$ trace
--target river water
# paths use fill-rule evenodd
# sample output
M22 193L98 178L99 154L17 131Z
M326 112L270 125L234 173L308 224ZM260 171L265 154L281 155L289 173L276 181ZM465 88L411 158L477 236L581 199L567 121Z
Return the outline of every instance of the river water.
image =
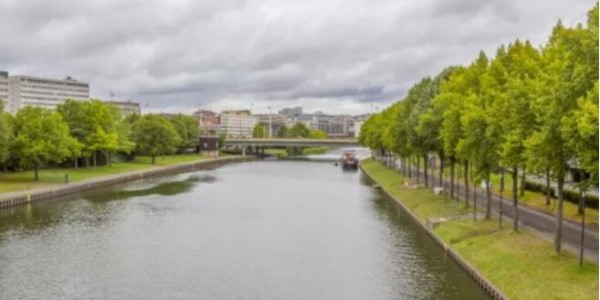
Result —
M222 168L136 182L57 201L45 202L0 212L0 299L486 299L485 295L463 271L407 219L384 194L370 187L371 183L359 172L345 172L331 163L287 161L257 161L226 166Z

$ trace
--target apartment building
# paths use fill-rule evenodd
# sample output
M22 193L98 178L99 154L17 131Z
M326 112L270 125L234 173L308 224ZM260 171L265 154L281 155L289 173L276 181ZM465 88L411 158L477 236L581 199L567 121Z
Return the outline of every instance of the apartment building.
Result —
M198 119L198 125L201 135L214 135L218 133L220 128L220 120L218 114L210 110L203 109L199 109L191 115Z
M235 111L226 111L220 114L220 132L225 134L230 137L241 138L248 138L252 137L252 132L256 124L258 124L258 118L249 114L250 113Z
M8 100L7 111L13 114L25 106L36 106L50 109L54 109L68 99L77 100L89 100L89 83L81 82L69 77L62 79L63 80L20 75L18 76L12 76L8 77Z

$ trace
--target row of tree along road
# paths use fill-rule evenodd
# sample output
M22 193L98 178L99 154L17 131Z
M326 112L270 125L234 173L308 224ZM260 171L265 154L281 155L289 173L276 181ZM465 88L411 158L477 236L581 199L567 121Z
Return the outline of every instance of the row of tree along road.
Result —
M128 156L137 155L151 156L153 164L156 156L170 154L196 146L198 135L197 120L190 116L179 115L168 118L152 114L141 116L134 114L123 118L118 107L97 100L87 101L76 101L68 100L54 111L38 107L25 107L14 116L4 112L0 104L0 164L7 170L17 171L27 169L34 169L34 179L38 180L38 172L41 167L52 164L77 168L81 165L85 167L96 166L101 159L104 164L111 164L113 152Z
M527 172L545 175L548 192L551 178L557 185L557 197L555 251L560 252L563 215L564 185L567 172L574 167L583 170L590 175L578 185L583 192L590 185L598 186L598 3L588 14L588 24L569 28L559 23L555 26L547 43L542 47L536 48L527 41L518 40L498 48L494 57L489 59L483 51L469 66L450 66L434 77L426 77L412 87L405 98L381 112L370 117L362 127L359 140L362 144L382 153L391 153L399 158L405 172L423 164L426 184L430 180L427 176L428 156L435 154L440 161L440 178L445 164L449 166L451 182L455 182L455 165L462 165L467 197L469 184L479 181L486 183L487 204L484 217L490 218L490 175L500 172L502 192L505 171L512 177L512 198L515 211L514 230L518 230L518 176Z

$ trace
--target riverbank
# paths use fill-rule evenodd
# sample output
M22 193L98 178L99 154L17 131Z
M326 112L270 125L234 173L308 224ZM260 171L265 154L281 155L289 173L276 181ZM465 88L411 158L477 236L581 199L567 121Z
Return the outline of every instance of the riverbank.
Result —
M113 175L136 171L148 170L161 167L206 160L212 157L195 154L184 154L182 155L173 155L157 157L155 164L151 164L151 157L137 156L133 161L114 162L111 166L107 166L70 168L52 168L40 170L40 177L38 181L33 181L33 170L17 172L0 172L0 194L10 192L23 191L29 191L40 188L47 188L53 186L59 186L65 184L65 174L69 175L69 182L80 182L80 181L103 176Z
M308 147L303 149L302 150L302 154L299 155L301 156L323 154L327 153L330 149L330 147ZM280 159L284 158L288 158L292 157L288 152L286 149L272 148L268 149L265 149L265 154L275 156Z
M219 158L210 158L202 156L198 156L195 160L184 162L180 160L172 160L174 163L161 166L153 165L147 168L111 175L101 176L95 176L92 178L82 179L78 182L73 182L35 188L30 190L7 193L0 194L0 209L13 206L22 205L27 203L58 198L77 193L100 188L116 184L137 180L144 178L159 176L181 172L215 168L224 164L250 160L254 157L248 156L234 156Z
M479 273L497 287L510 299L598 299L598 266L585 262L583 268L578 268L578 259L569 253L555 254L551 243L545 241L524 230L514 234L510 228L498 229L497 220L488 221L480 220L474 221L462 204L444 196L437 196L427 189L410 189L403 186L405 179L402 175L372 160L364 160L361 164L362 170L381 186L390 196L417 217L421 224L433 224L433 233L455 251Z

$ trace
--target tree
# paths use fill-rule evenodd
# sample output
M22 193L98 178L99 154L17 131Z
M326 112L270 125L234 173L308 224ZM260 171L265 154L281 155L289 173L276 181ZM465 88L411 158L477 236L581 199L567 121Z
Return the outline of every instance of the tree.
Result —
M178 147L180 152L183 152L187 149L197 146L198 142L199 135L199 131L197 119L191 116L179 114L173 118L169 118L169 120L177 132L182 142Z
M255 125L252 131L252 137L255 138L264 138L268 137L268 131L267 127L263 124L259 124L261 123Z
M328 136L326 132L322 130L311 130L309 134L309 138L316 139L327 139Z
M502 137L499 148L500 159L503 165L511 168L513 185L512 189L513 209L514 207L513 229L517 232L519 219L518 208L518 173L520 169L525 172L526 163L525 142L531 135L536 125L532 105L538 98L539 93L536 89L536 81L539 75L540 53L528 43L517 40L508 46L505 52L502 47L498 52L496 57L491 66L493 79L497 89L494 93L495 98L493 110L497 112L498 117L496 120L499 124Z
M102 152L106 155L108 164L110 164L112 151L121 150L127 151L131 149L131 144L127 143L125 137L119 137L119 129L122 133L126 133L120 124L122 122L120 111L117 107L106 104L99 100L84 101L68 100L57 107L57 111L69 125L71 135L79 141L83 146L82 153L87 158L92 157L94 166L98 165L96 157L98 152Z
M542 71L539 79L540 95L535 103L536 107L536 119L539 124L527 144L528 152L533 152L537 149L545 149L538 154L544 154L549 163L552 175L557 181L556 231L554 241L555 251L560 253L562 240L563 206L563 193L565 177L573 162L577 157L578 142L572 141L573 131L577 131L573 120L581 116L578 112L578 99L585 98L598 80L598 44L597 15L598 5L589 13L588 27L566 28L559 22L554 29L548 43L542 50ZM584 128L588 123L584 121Z
M37 107L25 107L18 112L15 119L15 137L13 149L19 158L19 162L21 166L30 167L34 167L34 180L39 180L39 170L42 165L49 162L61 162L65 159L79 155L81 147L77 140L70 136L68 124L62 119L61 115L55 112Z
M13 132L13 125L11 121L11 117L8 113L4 112L4 104L0 99L0 163L5 164L8 159L10 155L10 147L14 137Z
M286 126L282 126L277 129L275 136L278 138L286 138L288 134L288 128Z
M310 131L310 129L306 127L307 126L303 123L296 123L295 125L291 127L288 131L288 137L293 138L305 138L309 137Z
M181 139L171 123L161 116L149 114L142 117L133 125L133 139L136 144L136 153L143 155L147 155L152 157L152 163L155 164L155 156L161 155L174 154L181 142Z

